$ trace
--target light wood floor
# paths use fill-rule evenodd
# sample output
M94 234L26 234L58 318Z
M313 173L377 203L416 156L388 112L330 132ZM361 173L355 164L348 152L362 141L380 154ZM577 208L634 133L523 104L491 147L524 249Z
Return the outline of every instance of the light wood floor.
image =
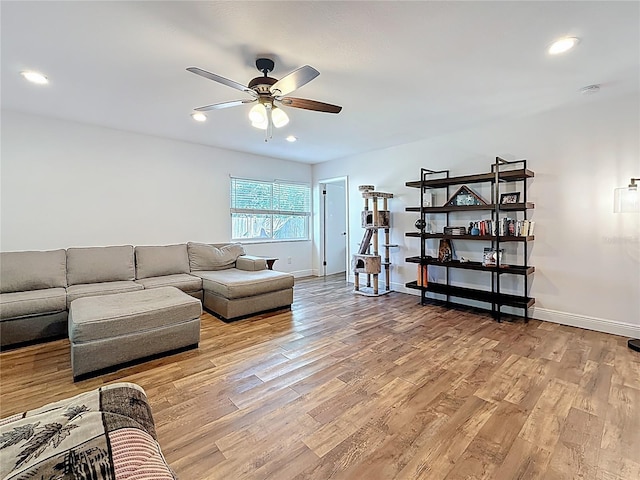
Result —
M640 355L628 349L624 338L536 321L498 324L485 315L433 306L421 307L414 296L396 293L377 298L358 297L342 279L298 279L293 310L226 324L205 313L202 318L202 339L199 348L73 384L67 339L5 352L0 355L1 416L5 416L115 381L136 382L146 390L154 413L160 442L167 459L182 480L197 479L475 479L640 479Z

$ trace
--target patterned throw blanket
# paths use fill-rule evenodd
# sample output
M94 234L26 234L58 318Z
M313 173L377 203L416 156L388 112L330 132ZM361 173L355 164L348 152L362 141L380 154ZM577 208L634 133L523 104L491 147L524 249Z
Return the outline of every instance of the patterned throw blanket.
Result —
M176 480L175 476L165 461L157 441L153 419L143 388L131 383L117 383L30 411L0 420L0 478L9 480L36 479L56 480L61 479L122 480Z

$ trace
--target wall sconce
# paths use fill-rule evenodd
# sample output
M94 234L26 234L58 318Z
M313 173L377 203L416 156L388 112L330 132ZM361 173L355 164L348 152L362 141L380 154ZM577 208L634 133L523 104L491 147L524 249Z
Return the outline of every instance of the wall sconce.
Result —
M614 189L614 213L629 213L640 212L640 207L638 187L635 181L640 181L640 178L631 178L630 183L627 187L623 187ZM628 339L628 347L633 350L640 352L640 339Z
M614 213L625 213L640 212L640 207L638 187L635 181L640 181L640 178L631 178L630 183L627 187L622 187L614 189Z

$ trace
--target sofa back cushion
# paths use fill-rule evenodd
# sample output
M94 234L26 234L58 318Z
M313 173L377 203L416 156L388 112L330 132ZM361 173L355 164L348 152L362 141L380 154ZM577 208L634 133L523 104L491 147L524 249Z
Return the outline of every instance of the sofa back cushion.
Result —
M68 248L67 253L67 280L69 285L115 281L134 280L135 276L134 263L134 247L130 245L120 246L77 248Z
M44 251L4 252L0 254L0 292L5 293L61 287L67 287L66 270L66 257L65 250Z
M190 273L189 259L186 244L177 244L179 245L157 246L135 246L136 278L141 279L176 274Z
M207 271L228 269L234 267L237 258L245 253L243 246L239 243L229 244L219 247L207 244L189 242L187 245L190 268L191 271Z

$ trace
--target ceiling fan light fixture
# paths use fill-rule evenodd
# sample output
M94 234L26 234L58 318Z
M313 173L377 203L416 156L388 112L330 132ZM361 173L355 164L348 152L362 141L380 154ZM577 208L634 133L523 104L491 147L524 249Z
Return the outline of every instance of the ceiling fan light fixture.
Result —
M263 124L263 123L267 124L268 122L266 108L261 102L252 107L249 113L249 118L251 121L253 126L258 126L255 124ZM260 126L256 128L261 128Z
M263 130L266 130L268 127L269 122L268 121L265 116L265 118L264 121L260 122L252 122L252 124L251 125L256 128Z
M273 107L271 114L273 123L276 128L281 128L289 123L289 118L285 112L281 108Z

